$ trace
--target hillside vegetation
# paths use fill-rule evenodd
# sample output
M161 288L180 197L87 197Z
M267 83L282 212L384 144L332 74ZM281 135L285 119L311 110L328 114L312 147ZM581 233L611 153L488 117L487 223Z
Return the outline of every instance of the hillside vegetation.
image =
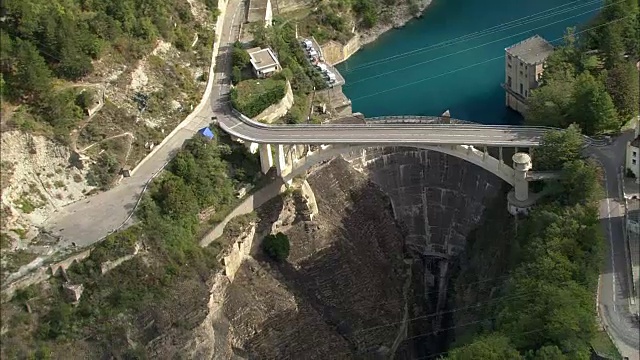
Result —
M62 286L62 279L54 278L44 284L33 286L17 293L13 302L2 305L2 317L10 325L2 335L2 358L41 358L38 354L44 353L54 358L63 358L67 349L72 349L77 358L96 358L114 356L118 358L146 358L143 344L173 328L190 329L204 320L196 312L207 303L201 300L210 293L206 283L218 269L221 244L217 242L206 248L199 246L199 236L215 222L220 220L238 200L235 194L238 189L256 181L260 174L258 156L249 153L244 145L233 142L226 136L216 133L216 140L210 141L198 136L188 142L167 167L167 171L155 180L143 199L138 214L140 221L137 225L113 234L96 246L87 260L70 268L67 275L73 284L84 284L84 292L77 308L67 303ZM102 265L107 261L131 254L136 246L142 249L140 254L106 274L102 274ZM25 304L34 311L26 312Z
M195 21L188 2L165 0L151 0L141 1L125 0L110 2L90 0L67 1L63 0L3 0L1 11L5 18L0 28L2 48L0 52L1 90L2 98L16 104L26 106L31 117L19 124L23 130L33 130L37 128L64 140L82 117L81 108L85 105L77 91L59 86L60 80L77 81L92 73L95 62L109 54L119 63L129 64L142 58L153 50L158 39L172 42L178 50L184 51L189 48L196 32L202 27ZM209 14L213 19L217 14L215 1L208 1L211 10Z
M317 1L308 16L299 26L301 34L313 36L322 44L330 40L334 40L344 44L354 36L353 31L365 31L385 23L392 23L396 17L402 17L402 12L406 11L411 15L418 15L420 9L419 0L329 0L327 1Z
M494 222L491 216L504 218L503 207L500 214L485 214L485 221L470 239L468 253L481 255L471 257L470 263L462 270L455 283L456 306L464 309L467 302L474 298L472 309L455 314L456 322L472 325L456 332L454 347L448 354L448 359L588 359L592 342L596 335L595 295L598 276L602 262L604 240L598 214L598 201L602 194L599 182L599 172L595 165L581 157L582 140L578 127L572 126L567 132L553 131L544 136L543 145L534 152L540 169L561 171L562 175L560 181L545 183L547 193L526 219ZM491 266L482 261L482 254L498 247L504 247L492 260ZM494 287L481 291L471 284L493 279Z
M586 135L594 135L618 132L625 123L638 114L640 101L640 86L636 62L640 57L640 13L638 9L638 3L634 0L617 1L607 0L601 14L588 26L589 30L583 35L576 37L572 28L567 32L564 43L549 57L542 78L542 86L532 92L529 102L529 109L525 117L527 124L566 127L572 123L578 123Z

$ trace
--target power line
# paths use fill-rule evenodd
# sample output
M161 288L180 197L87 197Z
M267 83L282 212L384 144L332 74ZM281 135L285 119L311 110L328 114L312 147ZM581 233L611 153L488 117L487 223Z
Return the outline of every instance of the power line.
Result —
M447 328L442 328L436 331L432 331L418 334L414 336L406 338L403 341L411 340L417 338L439 333L440 332L471 325L486 321L495 320L494 316L489 318L461 324ZM521 297L530 296L542 290L538 288L526 290L516 293L493 298L484 303L487 304L504 300L515 299ZM470 306L458 308L443 312L421 316L405 320L409 323L413 321L458 311L475 307L476 305L470 305ZM396 325L404 323L404 321L400 321L396 322L391 322L367 328L360 329L353 332L354 334L379 328ZM574 280L568 280L555 283L557 285L567 284L575 282ZM335 353L335 355L343 355L352 354L352 352ZM536 331L532 330L533 331L522 333L525 334ZM436 355L429 355L432 357Z
M403 88L444 76L448 75L471 68L480 65L484 64L500 59L504 59L504 55L495 57L450 71L426 78L411 82L391 88L380 91L370 94L354 98L352 101L358 100L378 95ZM595 26L576 32L575 35L582 33L614 23L628 18L633 16L627 16L599 25ZM562 40L564 38L562 37L550 40L551 43Z
M555 16L567 12L596 3L600 3L600 0L592 0L585 4L580 5L567 9L563 9L554 13L543 15L543 14L566 6L576 2L581 2L577 0L569 3L554 7L544 11L517 19L479 31L448 40L410 51L362 64L350 69L343 70L342 73L348 73L380 64L406 57L411 55L445 47L470 40L506 30L532 22ZM539 16L533 19L528 18Z
M418 320L425 320L434 317L457 312L463 310L467 310L479 307L483 305L488 305L499 300L508 300L520 298L529 296L537 292L539 290L532 290L528 291L523 291L522 293L514 295L507 295L491 298L490 300L463 307L456 308L431 314L425 315L420 316L412 318L406 320L407 324ZM354 331L354 334L378 329L396 325L403 324L405 321L398 321L399 322L386 323L382 325L375 326Z
M346 84L346 87L376 78L384 76L418 66L459 54L491 44L512 38L512 37L527 34L534 30L538 30L567 20L573 18L581 16L597 10L591 10L566 18L552 22L548 24L524 31L516 34L512 34L508 36L478 45L458 51L414 64L371 76ZM606 6L614 5L616 3L612 3Z

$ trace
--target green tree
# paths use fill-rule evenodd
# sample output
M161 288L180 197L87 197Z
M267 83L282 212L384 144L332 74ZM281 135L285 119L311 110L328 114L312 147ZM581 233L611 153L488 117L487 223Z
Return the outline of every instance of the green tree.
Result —
M526 355L526 360L566 360L567 358L557 346L544 346L534 351L536 352L532 351Z
M547 84L532 91L530 96L527 100L527 110L525 113L525 122L530 125L540 126L565 127L568 125L568 116L573 105L573 100L571 96L573 85L571 81L548 80Z
M624 61L624 57L625 49L623 39L621 36L622 29L619 23L614 23L604 27L602 34L601 45L604 55L606 68L612 68L618 63Z
M564 164L562 171L562 178L561 183L564 189L564 196L569 204L573 204L597 201L601 195L599 182L597 182L598 176L597 170L594 166L583 161L571 161Z
M268 256L275 260L280 262L285 260L288 258L290 250L290 245L289 238L284 234L280 232L276 234L271 234L265 237L263 241L263 249Z
M614 65L611 69L607 71L606 83L606 87L621 118L622 124L638 114L640 101L640 83L638 75L638 71L635 64L628 61L620 61Z
M232 84L236 85L240 82L242 81L242 71L240 67L234 66L232 70L231 78L232 82Z
M499 315L498 326L499 331L509 335L515 347L519 348L534 349L547 345L555 345L569 353L577 355L589 352L589 343L595 331L595 315L593 309L593 295L586 289L573 282L558 284L545 284L546 280L542 278L529 278L525 275L515 280L513 294L529 294L515 299L510 298L506 300L503 309ZM536 261L553 261L544 257ZM562 264L558 264L558 268L562 270Z
M232 54L232 62L234 67L237 67L241 69L245 68L249 63L250 61L250 57L247 51L241 48L235 47L233 47Z
M603 84L590 74L585 72L579 75L575 83L573 92L574 104L571 115L571 119L579 125L586 135L591 135L602 134L611 131L615 131L619 129L619 124L618 115L610 95L606 91Z
M51 89L51 73L44 60L40 55L34 45L27 41L16 39L14 56L16 63L16 69L15 73L10 75L6 80L10 88L11 93L15 98L28 97L38 97Z
M522 358L516 349L512 347L508 337L498 334L494 334L482 337L475 340L470 344L450 351L446 359L449 360L513 360Z
M584 139L577 125L572 124L565 130L552 130L547 132L543 137L540 146L534 150L535 163L535 169L540 170L558 170L562 169L565 163L580 159L583 146L584 146Z

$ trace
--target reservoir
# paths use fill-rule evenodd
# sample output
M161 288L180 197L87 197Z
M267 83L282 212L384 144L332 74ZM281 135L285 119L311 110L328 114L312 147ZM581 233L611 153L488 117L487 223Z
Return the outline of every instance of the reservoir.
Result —
M501 0L434 0L424 13L422 18L411 21L403 28L389 31L337 67L346 80L343 92L352 100L353 112L362 112L368 117L392 115L420 115L437 116L449 108L452 117L487 124L504 124L517 123L522 120L519 115L506 109L504 91L501 86L505 76L505 48L536 34L540 35L555 45L561 44L564 31L568 27L584 25L596 15L602 0L547 0L525 1Z

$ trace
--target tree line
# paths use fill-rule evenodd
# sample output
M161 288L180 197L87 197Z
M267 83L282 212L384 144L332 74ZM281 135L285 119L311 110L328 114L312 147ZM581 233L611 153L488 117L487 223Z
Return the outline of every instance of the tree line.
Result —
M528 100L528 110L524 116L527 124L560 127L566 127L572 123L578 124L586 135L596 135L618 132L625 123L638 114L640 101L640 84L636 63L640 58L640 15L637 0L606 0L601 14L589 24L583 36L578 37L572 28L567 31L564 43L547 59L539 88L532 91L531 96Z

